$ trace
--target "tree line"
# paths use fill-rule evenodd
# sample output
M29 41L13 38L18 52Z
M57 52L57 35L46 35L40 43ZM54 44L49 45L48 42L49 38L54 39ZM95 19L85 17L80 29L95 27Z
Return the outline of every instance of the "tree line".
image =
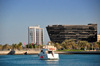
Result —
M71 39L70 40L66 40L61 43L58 43L48 42L55 46L58 50L69 49L70 50L74 49L81 50L93 50L91 49L96 50L94 49L98 50L96 49L100 50L100 42L94 42L90 43L86 41L78 41L76 42L75 40Z
M20 41L18 44L14 44L14 43L11 45L7 44L3 45L0 44L0 50L5 50L16 49L21 50L22 48L22 43Z
M27 44L26 44L23 46L22 42L17 43L19 44L14 44L14 43L11 45L7 44L1 45L0 43L0 50L12 50L10 49L16 50L14 49L20 50L28 48L42 48L44 46L40 45L37 45L33 43Z
M92 50L93 48L93 50L97 49L100 50L100 42L94 42L90 43L86 41L78 41L76 42L75 40L71 39L70 40L66 40L61 43L54 43L50 41L50 42L47 43L51 43L49 44L53 45L59 50L67 49L72 50L72 49L83 50ZM8 45L10 44L1 45L0 43L0 50L7 50L14 49L21 50L27 48L43 48L43 45L37 45L33 43L27 44L24 46L23 46L22 42L20 42L17 44Z

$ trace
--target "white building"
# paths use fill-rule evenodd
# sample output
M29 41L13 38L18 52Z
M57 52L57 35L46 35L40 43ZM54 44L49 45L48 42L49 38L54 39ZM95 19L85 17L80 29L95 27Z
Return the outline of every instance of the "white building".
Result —
M28 29L28 44L31 43L33 43L37 45L43 45L44 43L44 29L42 28L39 27L41 26L29 26Z
M100 34L98 34L97 37L97 42L100 42Z

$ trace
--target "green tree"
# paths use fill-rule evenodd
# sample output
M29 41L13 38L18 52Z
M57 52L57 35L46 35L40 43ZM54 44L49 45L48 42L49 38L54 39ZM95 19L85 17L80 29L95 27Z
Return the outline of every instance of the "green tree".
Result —
M1 51L3 46L1 45L0 45L0 49Z
M100 51L100 41L98 42L97 43L99 48L98 48Z
M12 44L12 49L17 49L17 44Z
M77 45L76 45L74 40L72 39L68 40L63 41L61 45L66 49L76 49L77 47Z
M20 50L22 49L22 42L19 42L18 46L17 44L17 49Z
M53 45L58 49L61 49L61 47L59 43L57 43Z
M32 44L27 45L30 47L28 48L32 48Z
M99 44L98 46L97 42L94 42L93 45L94 50L95 49L99 48Z
M33 48L35 48L35 44L33 44Z
M32 43L28 44L27 43L26 48L35 48L35 44L30 44Z
M4 44L2 48L3 50L7 50L11 49L10 45L6 44L5 45Z
M83 50L85 49L86 46L86 49L90 49L90 43L89 43L86 41L79 41L78 44L79 48Z

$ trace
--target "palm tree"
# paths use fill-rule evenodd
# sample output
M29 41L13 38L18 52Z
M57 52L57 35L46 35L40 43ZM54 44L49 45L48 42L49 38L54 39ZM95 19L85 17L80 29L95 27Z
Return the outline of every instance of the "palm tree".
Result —
M12 49L17 49L17 44L12 44Z
M22 43L20 41L18 45L17 44L17 49L20 49L18 50L22 49Z

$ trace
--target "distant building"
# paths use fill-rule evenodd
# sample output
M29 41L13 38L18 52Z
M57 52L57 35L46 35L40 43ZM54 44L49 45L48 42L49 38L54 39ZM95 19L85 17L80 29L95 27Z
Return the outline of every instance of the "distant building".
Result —
M97 41L100 42L100 34L98 34L97 37Z
M64 41L66 39L73 39L77 41L78 40L84 40L90 42L96 42L97 40L97 24L90 24L86 25L48 25L46 28L51 41L55 43L58 43L56 42L60 43Z
M39 44L43 45L44 43L44 29L42 28L39 27L41 26L29 26L28 29L28 43L33 43L37 45L41 45Z

